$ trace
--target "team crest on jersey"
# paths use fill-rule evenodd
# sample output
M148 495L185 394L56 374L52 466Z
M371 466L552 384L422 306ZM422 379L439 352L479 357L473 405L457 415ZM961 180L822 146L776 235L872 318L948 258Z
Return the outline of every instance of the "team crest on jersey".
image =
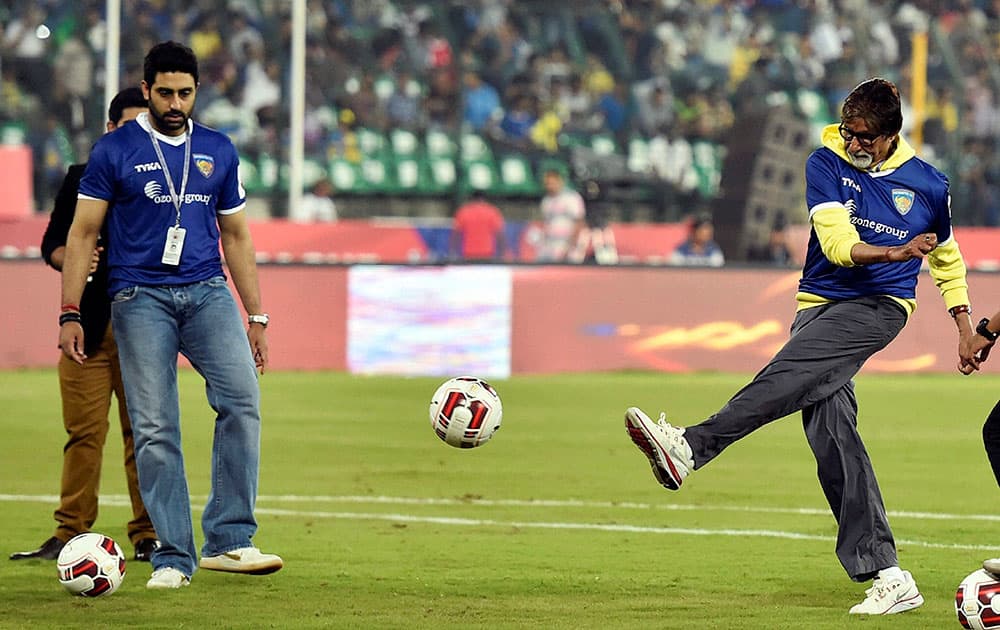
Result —
M905 189L892 189L892 197L895 208L901 215L905 216L911 209L913 205L915 194L913 191Z
M203 154L194 154L193 158L195 165L198 170L205 178L209 178L214 171L214 158L211 156Z

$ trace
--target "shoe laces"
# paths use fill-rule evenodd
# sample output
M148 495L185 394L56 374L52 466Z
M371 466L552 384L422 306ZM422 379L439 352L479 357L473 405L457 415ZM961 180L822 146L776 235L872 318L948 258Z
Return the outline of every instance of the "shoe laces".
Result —
M903 583L899 580L895 580L887 581L877 576L873 581L872 586L865 591L866 597L877 600L882 599L892 594L892 592Z

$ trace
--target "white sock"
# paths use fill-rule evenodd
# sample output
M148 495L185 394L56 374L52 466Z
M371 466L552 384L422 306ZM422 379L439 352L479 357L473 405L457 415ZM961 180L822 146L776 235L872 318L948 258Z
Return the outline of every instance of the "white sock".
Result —
M880 570L878 573L879 578L888 581L896 580L903 581L904 577L902 570L897 565Z

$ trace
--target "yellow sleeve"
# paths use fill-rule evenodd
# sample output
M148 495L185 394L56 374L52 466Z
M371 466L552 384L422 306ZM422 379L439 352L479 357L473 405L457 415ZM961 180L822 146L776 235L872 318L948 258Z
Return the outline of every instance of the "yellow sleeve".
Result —
M953 237L945 243L937 247L928 254L929 271L944 299L946 308L950 309L955 306L969 304L968 286L966 278L967 270L957 242Z
M841 267L851 267L856 266L851 257L851 250L855 244L862 242L856 228L851 224L849 214L844 206L840 204L831 204L821 207L813 212L810 219L823 253L830 262Z

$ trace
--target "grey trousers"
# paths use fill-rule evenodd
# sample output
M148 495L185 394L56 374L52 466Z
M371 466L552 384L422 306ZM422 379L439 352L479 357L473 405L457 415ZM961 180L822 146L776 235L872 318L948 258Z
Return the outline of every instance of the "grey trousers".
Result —
M768 364L718 412L700 424L686 427L685 435L693 451L695 469L703 467L733 443L766 424L800 410L804 429L817 463L818 479L839 527L836 548L837 557L850 577L857 582L869 580L881 569L898 564L895 545L880 491L870 460L857 429L857 404L852 379L868 358L889 344L905 326L906 315L901 305L886 297L867 297L836 302L799 311L794 319L789 340Z

